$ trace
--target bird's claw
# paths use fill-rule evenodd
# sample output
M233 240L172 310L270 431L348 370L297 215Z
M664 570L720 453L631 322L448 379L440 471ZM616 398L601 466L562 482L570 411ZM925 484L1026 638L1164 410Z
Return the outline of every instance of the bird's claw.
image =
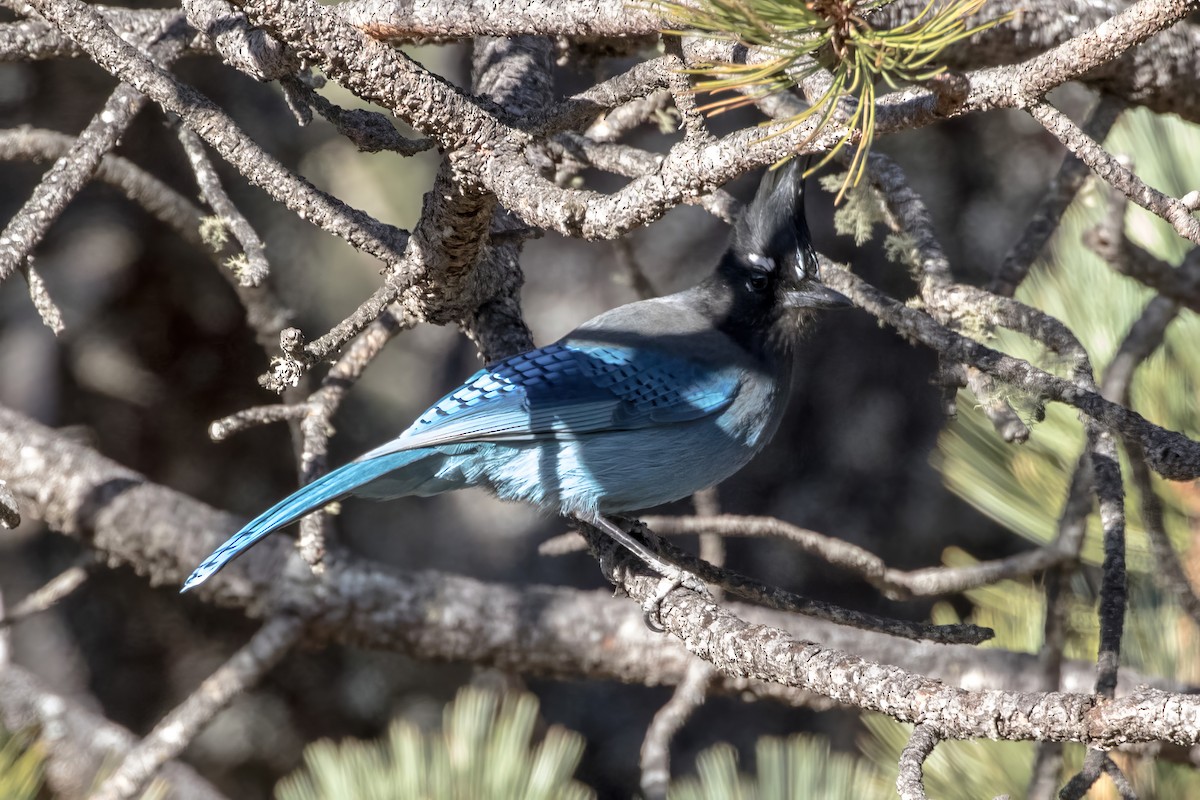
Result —
M666 629L661 616L661 609L662 601L673 591L683 585L683 572L677 572L671 576L664 576L660 581L658 587L654 593L646 598L642 605L644 623L653 633L665 633Z
M688 589L705 598L711 599L711 594L703 581L691 573L684 570L675 569L668 575L663 576L655 592L644 601L642 605L644 623L652 631L656 633L665 633L666 629L661 616L661 606L664 599L673 591L678 588Z

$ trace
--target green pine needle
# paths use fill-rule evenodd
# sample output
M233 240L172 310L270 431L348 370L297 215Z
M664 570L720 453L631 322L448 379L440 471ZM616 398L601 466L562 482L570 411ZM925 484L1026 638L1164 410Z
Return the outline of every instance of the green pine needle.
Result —
M427 734L408 721L395 721L384 741L317 742L305 749L305 768L280 781L276 789L276 800L389 800L396 797L450 800L465 798L526 798L536 800L590 800L595 796L589 788L571 778L583 755L584 741L578 733L551 725L537 745L532 744L538 720L538 701L532 694L499 695L495 692L465 687L444 710L442 731Z
M739 773L737 752L732 746L722 743L709 748L699 755L696 762L697 776L683 778L673 782L668 792L668 800L783 800L791 798L820 798L824 800L858 800L895 795L870 763L849 754L831 752L828 740L808 735L795 735L784 739L765 737L758 739L755 752L756 771L753 775Z
M986 0L956 0L935 8L935 0L931 0L913 20L888 30L875 29L869 22L870 13L886 4L885 0L738 0L706 0L687 4L664 0L657 5L680 28L666 32L681 35L687 30L696 30L767 50L775 57L763 64L707 63L688 71L701 77L696 91L713 93L736 92L737 96L715 100L701 109L716 114L791 88L823 67L830 71L832 79L827 91L806 110L782 122L772 136L790 131L816 115L818 123L802 148L828 127L844 101L845 130L822 160L808 170L817 171L850 144L855 145L850 167L836 199L839 203L849 187L860 183L876 128L876 86L881 82L894 89L903 84L923 82L943 71L931 64L944 48L1009 19L1008 15L970 27L966 20L980 11Z
M7 800L36 800L39 796L44 778L44 754L41 746L31 736L24 734L8 734L0 727L0 798Z

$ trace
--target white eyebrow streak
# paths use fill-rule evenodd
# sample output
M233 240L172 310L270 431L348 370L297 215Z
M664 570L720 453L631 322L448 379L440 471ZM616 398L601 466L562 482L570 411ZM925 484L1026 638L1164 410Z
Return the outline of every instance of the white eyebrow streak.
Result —
M746 258L751 264L769 271L775 271L777 267L776 263L774 259L757 253L749 253Z

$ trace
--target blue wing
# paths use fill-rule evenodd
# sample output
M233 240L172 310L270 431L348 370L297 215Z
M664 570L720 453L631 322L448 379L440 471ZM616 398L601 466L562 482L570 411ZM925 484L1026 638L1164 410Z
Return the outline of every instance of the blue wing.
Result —
M719 368L686 356L630 346L566 342L552 345L509 358L475 374L465 384L435 404L399 437L307 485L252 520L204 561L185 582L184 591L201 583L269 533L378 478L410 467L437 452L424 449L459 443L577 437L612 430L629 430L698 419L723 411L735 398L740 382L733 367Z
M398 450L475 441L500 441L545 438L570 438L612 430L630 430L703 418L721 412L733 401L740 384L735 369L716 369L709 364L680 355L622 345L563 342L536 349L491 365L472 376L458 389L443 397L395 440L360 457L360 461Z

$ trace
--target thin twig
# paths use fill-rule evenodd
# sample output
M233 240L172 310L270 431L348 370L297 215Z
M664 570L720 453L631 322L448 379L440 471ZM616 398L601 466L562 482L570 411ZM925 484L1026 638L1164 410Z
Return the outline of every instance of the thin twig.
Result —
M1056 568L1048 571L1044 579L1045 613L1043 628L1043 642L1038 654L1038 688L1044 691L1055 691L1061 688L1063 662L1066 643L1071 594L1069 587L1071 577L1077 568L1092 506L1092 488L1090 459L1086 450L1080 457L1073 472L1062 512L1059 517L1055 545L1066 557ZM1027 794L1029 800L1051 800L1059 785L1062 760L1062 743L1043 741L1037 744L1034 764Z
M28 261L35 247L41 242L50 226L95 173L104 155L114 148L145 103L145 98L132 86L121 83L83 130L70 150L57 160L22 207L0 233L0 283L17 270L24 268L34 301L46 324L57 333L62 330L62 319ZM148 48L147 59L166 66L182 55L189 33L180 14L168 32L155 39Z
M1053 545L966 567L938 567L906 571L893 569L875 554L848 542L799 527L775 518L731 515L712 517L683 517L647 516L641 520L657 534L668 536L712 533L736 537L777 537L794 544L807 554L818 557L839 568L859 576L892 599L904 599L957 593L1005 579L1027 576L1049 569L1071 557ZM538 549L543 555L559 555L584 549L585 544L574 532L545 541Z
M628 130L648 117L659 100L649 102L649 98L657 96L668 87L670 57L661 57L637 63L625 72L615 76L565 100L551 108L536 112L530 122L537 135L544 136L579 129L590 123L589 138L593 129L603 130L604 118L596 119L602 114L615 115L613 132L595 137L595 141L615 141L619 136L618 131Z
M168 110L178 115L229 163L249 180L302 218L389 264L399 263L407 238L407 234L343 203L290 172L249 138L226 113L192 87L181 82L126 43L111 29L95 8L77 0L30 0L31 6L77 44L100 66Z
M14 496L4 480L0 478L0 527L8 529L15 529L21 522L21 515Z
M1133 442L1125 442L1126 450L1130 464L1131 478L1140 496L1141 520L1149 538L1156 563L1155 580L1174 597L1182 609L1200 625L1200 601L1181 565L1165 529L1162 503L1154 489L1150 473L1140 446ZM1103 381L1105 395L1127 404L1134 371L1161 343L1167 327L1179 315L1179 303L1161 296L1152 299L1137 321L1133 324L1110 364Z
M111 185L154 217L170 227L189 244L199 246L204 244L198 232L203 213L196 204L129 160L108 152L101 160L94 174L95 179ZM60 159L70 151L76 138L54 131L22 126L17 128L0 131L0 160L29 160L35 163Z
M304 343L301 349L285 351L285 356L275 361L270 372L259 376L259 384L273 391L281 392L296 384L312 365L335 353L374 323L399 299L405 290L404 286L385 278L383 285L378 288L347 317L317 339L309 343Z
M1131 384L1135 370L1161 346L1167 328L1179 316L1180 304L1168 298L1159 295L1149 302L1138 319L1133 323L1105 371L1101 385L1103 395L1117 402L1129 405Z
M271 405L251 407L211 422L208 431L211 439L215 442L224 440L235 434L254 427L281 421L302 419L310 412L306 405L275 404Z
M896 782L896 788L901 800L927 800L923 779L923 765L932 753L940 739L939 731L933 725L921 724L914 727L908 742L901 752L898 762L898 772Z
M1046 102L1039 102L1029 108L1029 113L1089 167L1095 174L1139 205L1166 221L1180 236L1200 245L1200 220L1194 217L1191 210L1180 200L1169 196L1151 187L1135 175L1064 114Z
M1034 262L1058 227L1063 215L1085 183L1090 171L1087 165L1071 153L1064 157L1063 161L1022 233L1004 258L988 288L993 293L1011 297L1028 273ZM1084 132L1095 141L1103 142L1125 106L1124 101L1104 93L1091 111L1083 126Z
M1029 439L1030 430L1007 399L1003 397L995 379L974 367L964 368L966 386L975 397L982 411L992 424L997 433L1008 443L1023 443Z
M19 268L26 280L31 300L35 309L45 324L56 336L62 333L65 329L61 311L51 297L43 279L34 266L34 259L33 255L27 255L23 263Z
M329 435L332 431L332 419L349 389L355 384L369 365L395 335L416 322L410 318L400 321L392 311L384 311L377 320L352 343L333 366L323 380L320 389L311 395L303 405L296 407L304 411L300 424L303 434L299 465L301 483L308 483L324 474L326 467L325 459ZM328 514L319 512L306 516L301 522L297 547L302 558L317 572L322 569L332 533L328 525Z
M1057 795L1061 779L1063 756L1063 746L1062 742L1040 741L1036 745L1034 761L1031 771L1031 775L1026 795L1027 800L1052 800Z
M125 158L109 153L101 160L94 177L114 187L152 216L167 225L185 241L199 248L213 259L223 277L228 278L246 311L247 323L255 333L257 342L270 352L276 346L280 331L287 323L291 315L268 285L245 287L220 263L220 255L205 242L199 232L205 215L196 204ZM27 159L37 162L60 158L69 152L74 142L73 138L57 132L26 127L0 131L0 159L8 160Z
M1081 800L1099 778L1103 771L1108 757L1104 751L1091 749L1086 754L1083 767L1063 788L1059 794L1060 800Z
M198 135L186 126L178 126L178 137L187 156L202 197L240 244L246 263L233 259L226 262L241 286L254 287L261 286L271 272L262 240L247 219L228 197Z
M89 575L92 563L89 559L86 565L77 565L70 567L24 598L9 611L0 613L0 630L6 629L25 618L47 610L72 593L85 583Z
M1075 407L1103 425L1145 445L1149 465L1162 476L1174 480L1191 480L1200 476L1200 444L1177 432L1164 429L1149 422L1135 412L1105 399L1097 393L1081 389L1075 383L1047 373L1022 360L1000 353L939 324L930 317L887 296L866 282L837 265L831 265L822 272L825 282L849 297L859 306L895 328L905 337L931 347L951 359L973 365L1027 392Z
M640 753L640 787L645 800L662 800L666 798L670 779L670 741L696 709L705 702L706 692L714 672L710 663L697 659L690 663L684 677L676 687L671 697L655 714L646 731Z
M1083 243L1116 271L1140 282L1164 296L1200 313L1200 248L1192 249L1179 267L1174 267L1127 239L1123 234L1123 228L1111 229L1109 225L1103 224L1084 234Z
M53 691L38 676L17 664L10 664L0 671L0 720L8 730L37 730L44 769L45 790L38 795L59 798L85 798L95 787L96 776L136 745L137 739L125 728L115 724L89 708L78 697ZM169 788L172 797L190 800L229 800L191 768L178 760L164 765L157 778Z
M1111 699L1115 694L1117 683L1128 593L1125 550L1125 532L1124 489L1115 442L1106 431L1089 431L1089 442L1094 442L1091 457L1094 484L1099 506L1099 514L1103 532L1104 555L1099 603L1099 643L1096 694Z
M1142 523L1149 537L1157 568L1154 576L1159 585L1171 594L1184 612L1188 614L1196 624L1200 626L1200 598L1179 561L1178 555L1164 527L1162 503L1153 487L1150 474L1139 448L1127 443L1126 449L1130 464L1131 477L1140 497L1140 510Z
M887 618L855 611L832 604L799 595L761 582L725 568L718 568L676 547L668 541L659 539L650 549L657 552L666 562L726 591L731 594L774 609L798 613L818 619L862 629L883 632L903 638L951 643L977 644L992 638L993 632L989 629L969 624L931 625Z
M617 265L623 272L638 299L646 299L656 297L658 293L653 284L645 273L634 252L633 244L628 236L612 241L612 247Z
M411 140L401 135L386 117L379 113L363 109L344 109L332 103L299 77L290 76L279 79L285 90L313 108L323 117L334 126L338 133L346 137L362 152L373 153L386 151L395 152L404 156L411 156L434 147L434 142L427 138Z
M1112 758L1106 755L1103 769L1113 782L1121 799L1122 800L1138 800L1138 796L1132 784L1124 773Z
M671 93L665 89L652 92L644 97L633 99L613 109L599 118L585 130L584 137L598 143L611 143L619 141L623 136L671 107L672 103Z
M179 755L211 719L239 694L254 684L281 659L303 634L305 625L300 618L289 615L281 615L268 620L256 634L224 664L211 675L182 703L174 709L136 746L129 751L120 765L91 796L92 800L126 800L140 793L162 765Z

